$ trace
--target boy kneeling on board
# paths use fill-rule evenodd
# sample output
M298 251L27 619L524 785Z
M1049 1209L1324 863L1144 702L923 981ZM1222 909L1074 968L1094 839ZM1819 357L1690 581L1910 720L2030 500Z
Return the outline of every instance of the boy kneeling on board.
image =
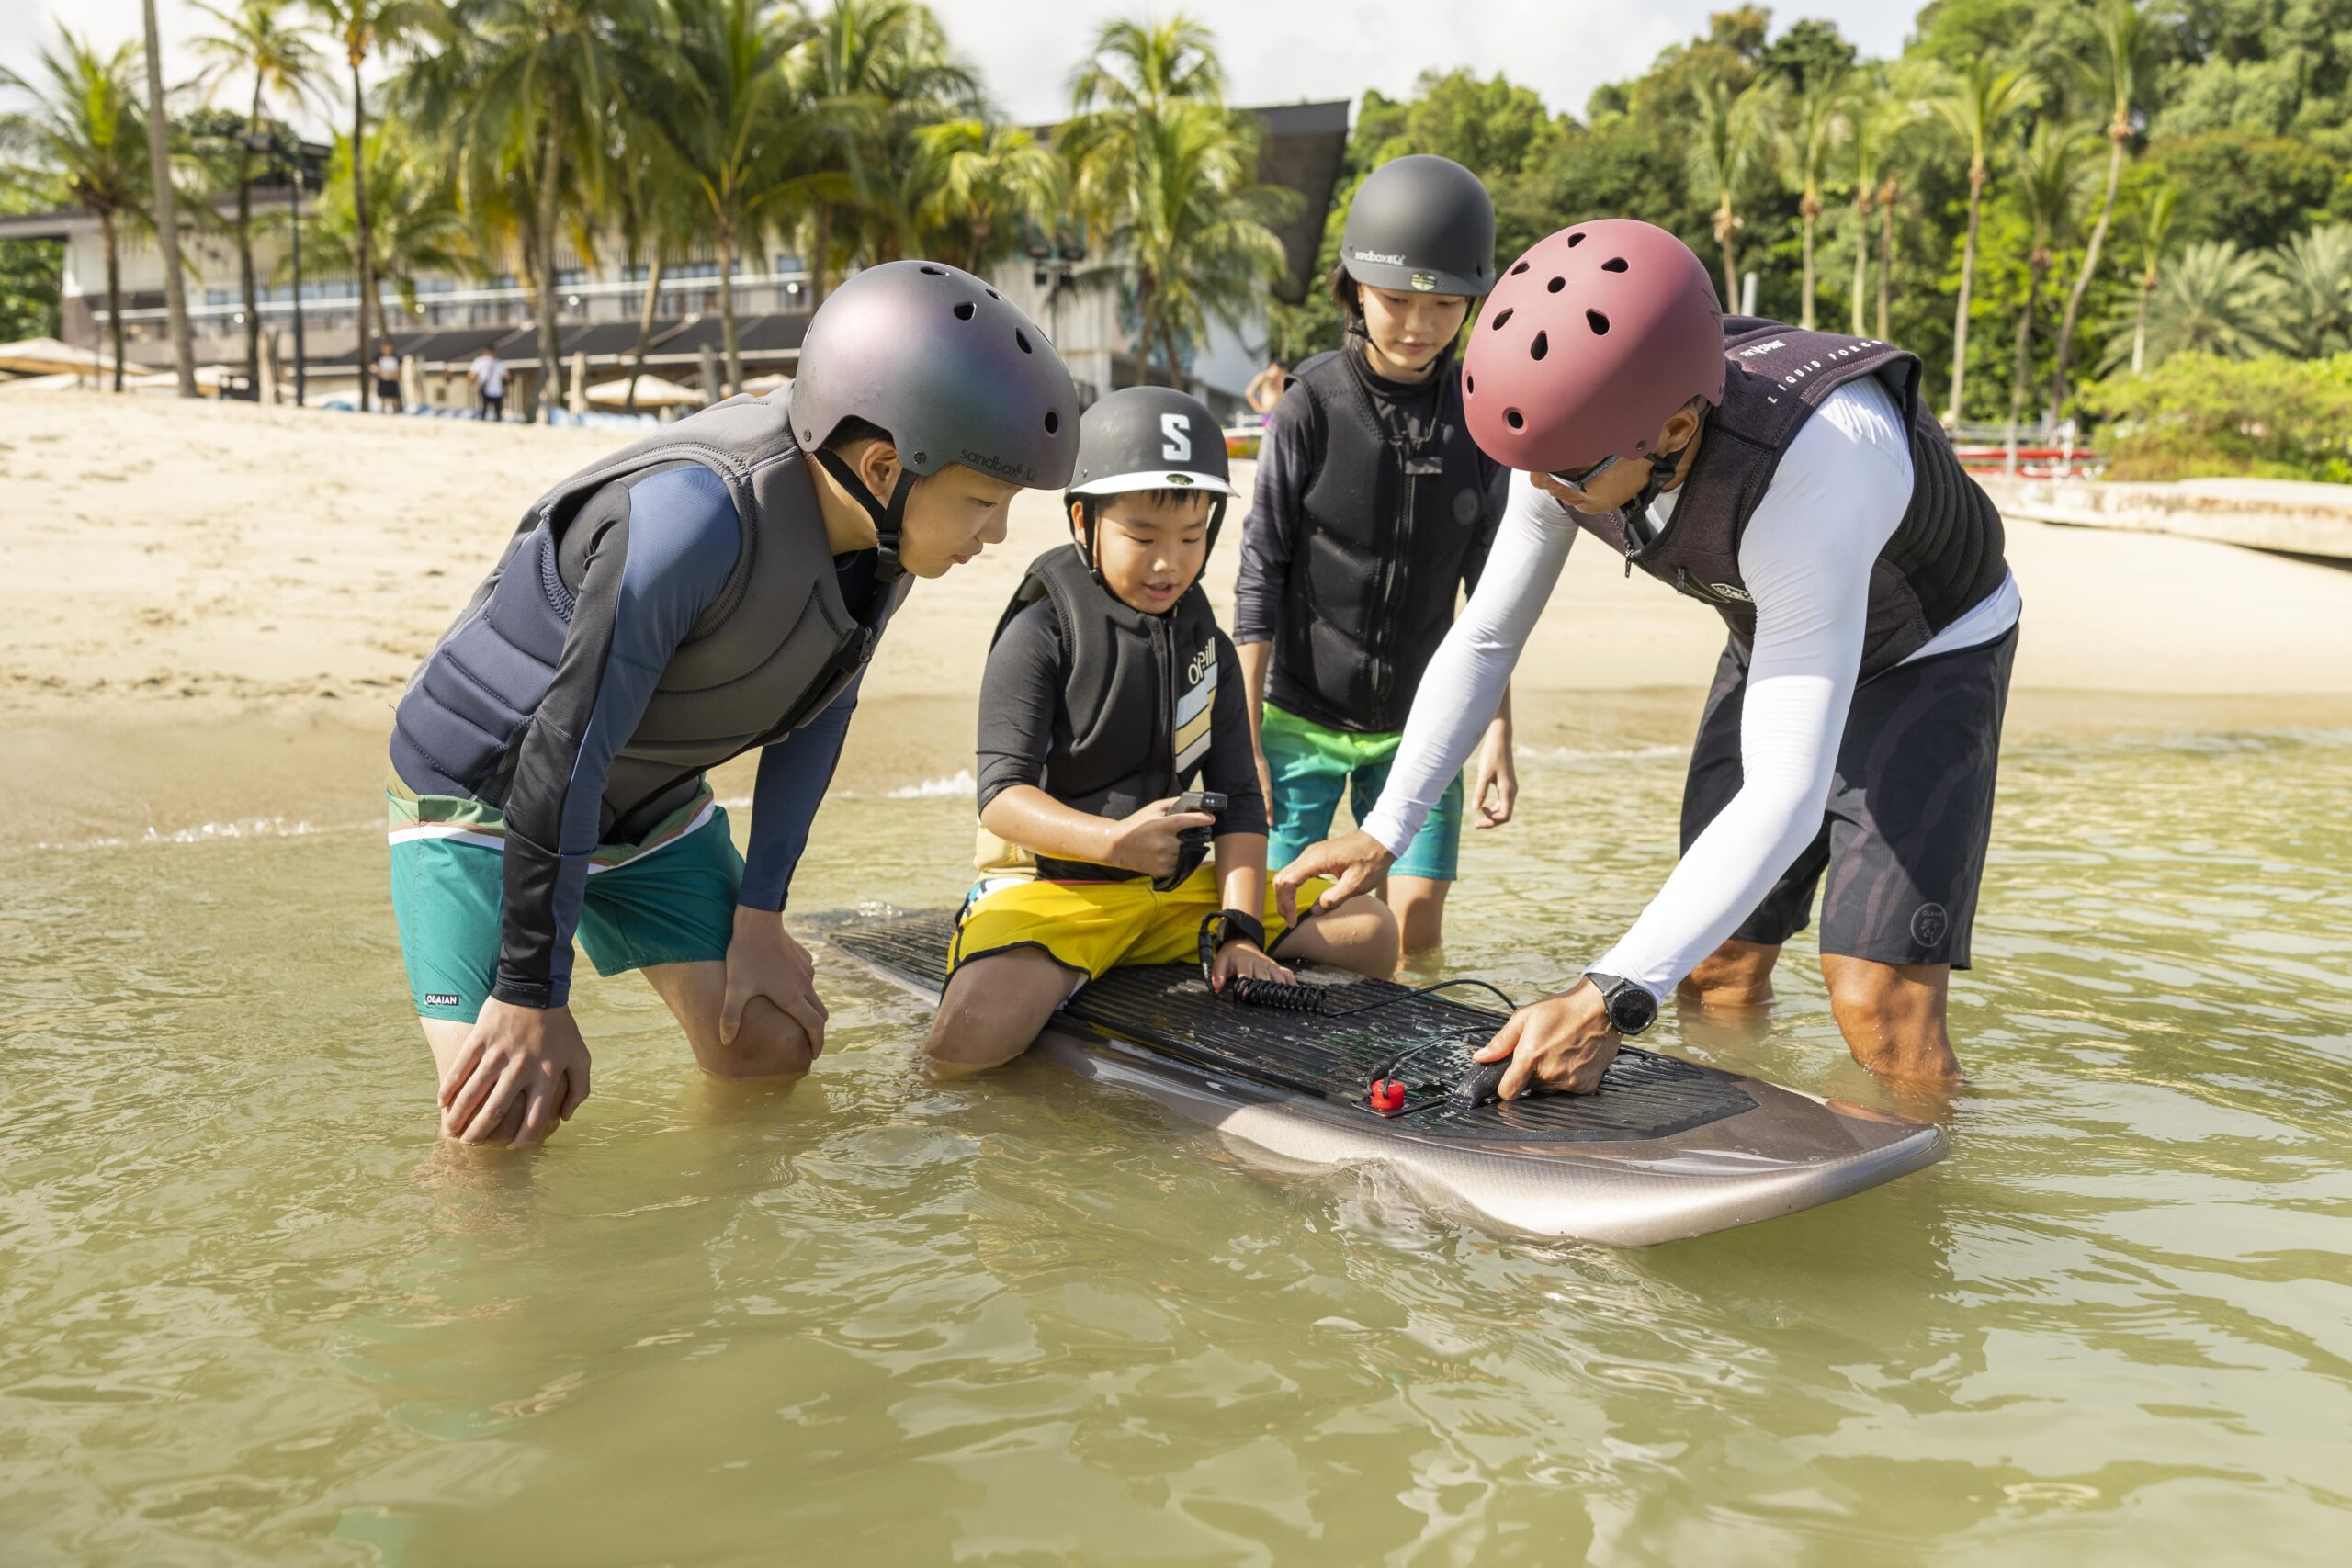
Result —
M1221 430L1199 400L1166 389L1135 388L1110 394L1083 415L1076 479L1067 499L1073 540L1037 558L999 624L982 682L978 765L980 877L967 900L950 956L950 976L923 1054L946 1070L985 1069L1020 1055L1077 989L1117 966L1193 961L1209 922L1223 915L1210 983L1221 992L1236 976L1290 981L1272 952L1385 977L1398 960L1398 930L1385 906L1361 896L1288 931L1266 890L1266 814L1237 657L1198 582L1232 491Z

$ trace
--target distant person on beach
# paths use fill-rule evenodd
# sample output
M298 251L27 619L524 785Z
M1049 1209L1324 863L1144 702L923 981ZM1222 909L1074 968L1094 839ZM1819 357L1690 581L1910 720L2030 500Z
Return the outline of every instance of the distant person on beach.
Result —
M974 276L936 264L904 261L865 268L834 290L809 324L792 390L695 414L566 479L526 512L502 560L413 677L399 703L390 746L391 892L414 1009L438 1069L443 1133L468 1142L537 1143L589 1095L590 1054L569 1008L574 932L601 975L640 969L675 1017L703 1069L727 1078L804 1073L823 1048L826 1017L808 953L786 931L781 910L850 724L865 664L916 578L938 578L1006 536L1008 504L1022 488L1068 484L1080 428L1075 384L1037 328ZM747 860L737 852L706 772L759 750Z
M400 378L401 361L390 340L384 340L379 344L372 364L377 401L381 412L394 413L401 412L402 401Z
M1576 225L1538 243L1505 276L1488 303L1463 366L1470 429L1483 449L1515 470L1507 518L1480 585L1427 671L1385 790L1357 832L1302 853L1277 879L1286 903L1310 876L1334 879L1325 901L1345 898L1401 856L1478 739L1580 531L1724 618L1730 634L1702 716L1681 806L1681 861L1636 922L1567 992L1520 1010L1479 1057L1512 1063L1500 1089L1594 1090L1623 1037L1645 1029L1670 990L1702 1006L1764 1003L1782 943L1804 928L1824 879L1820 950L1831 1006L1855 1059L1881 1077L1935 1087L1961 1078L1946 1021L1950 969L1965 966L1991 828L2000 735L2021 609L1996 508L1963 470L1919 392L1920 359L1887 344L1723 314L1709 270L1678 238L1646 223L1617 219Z
M1278 404L1289 380L1289 372L1278 362L1272 359L1249 383L1244 394L1245 401L1251 411L1261 417L1271 415Z
M495 422L503 420L507 368L492 345L485 345L470 364L468 376L476 389L478 397L477 419Z
M1347 328L1342 348L1302 362L1267 424L1243 535L1233 627L1267 769L1273 865L1280 867L1329 832L1344 796L1360 818L1382 790L1419 686L1465 589L1477 585L1502 510L1508 472L1470 440L1454 345L1475 300L1494 286L1492 201L1476 175L1445 158L1411 154L1374 169L1351 199L1329 291ZM1453 780L1378 887L1398 918L1408 953L1441 943L1445 901L1456 875L1466 792ZM1510 820L1517 790L1507 693L1477 716L1487 732L1467 796L1484 828Z
M1198 584L1232 491L1223 434L1206 406L1178 390L1136 387L1113 392L1085 412L1075 481L1066 498L1071 537L1034 560L998 626L981 685L978 762L980 874L958 919L942 1004L922 1050L933 1064L959 1071L995 1066L1024 1052L1060 1005L1116 966L1202 961L1219 991L1236 977L1291 982L1276 953L1387 976L1397 958L1394 919L1368 896L1291 931L1268 901L1264 805L1236 655ZM1215 809L1177 809L1186 791L1215 792Z

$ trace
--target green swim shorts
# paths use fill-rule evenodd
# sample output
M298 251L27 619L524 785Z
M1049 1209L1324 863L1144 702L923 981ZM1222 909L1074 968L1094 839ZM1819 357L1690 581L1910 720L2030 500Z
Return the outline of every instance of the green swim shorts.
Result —
M1271 776L1269 865L1279 870L1309 846L1329 837L1341 796L1347 794L1358 822L1370 814L1385 783L1402 739L1401 733L1359 734L1334 729L1267 704L1261 712L1261 737ZM1465 792L1457 775L1389 874L1448 882L1456 879Z
M494 985L503 931L503 827L500 812L477 801L413 794L396 783L388 789L391 897L415 1011L421 1017L473 1021ZM707 789L638 843L599 846L593 856L577 931L579 942L601 976L662 964L724 960L745 864L731 840L727 814Z

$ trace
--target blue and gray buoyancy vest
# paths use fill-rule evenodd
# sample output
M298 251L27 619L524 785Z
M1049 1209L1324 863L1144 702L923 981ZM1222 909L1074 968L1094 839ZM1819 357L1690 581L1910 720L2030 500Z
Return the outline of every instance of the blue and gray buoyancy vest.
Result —
M1870 375L1879 378L1908 428L1914 471L1913 500L1872 569L1861 674L1866 680L1899 664L2000 586L2007 573L2003 523L1991 499L1962 468L1942 429L1917 394L1922 365L1916 355L1880 341L1811 331L1756 318L1725 318L1724 326L1729 369L1724 402L1711 416L1665 532L1650 547L1632 552L1631 564L1719 610L1739 647L1752 648L1757 614L1737 562L1745 529L1770 486L1782 457L1822 402L1837 389ZM1577 522L1623 554L1626 536L1617 515L1573 513Z
M1050 602L1067 656L1067 675L1041 787L1063 805L1105 818L1125 818L1146 805L1180 793L1194 776L1210 747L1219 666L1217 628L1208 599L1196 581L1165 615L1146 614L1123 603L1102 584L1074 543L1049 550L1034 560L997 626L996 636L1041 598ZM1039 875L1057 880L1128 880L1139 874L1123 869L1039 856Z
M1460 390L1460 367L1449 353L1433 373L1431 419L1425 437L1415 445L1391 439L1374 406L1358 348L1351 347L1304 361L1295 376L1320 414L1323 446L1300 502L1305 517L1293 551L1269 679L1268 700L1318 723L1354 733L1401 730L1426 668L1452 624L1470 555L1492 536L1486 476L1493 469L1468 434Z
M398 706L390 755L398 775L418 793L456 795L503 807L520 748L564 647L585 550L566 548L572 525L607 486L658 468L699 462L724 481L742 525L740 555L723 590L672 656L637 727L612 761L600 813L600 839L615 842L649 829L694 795L705 770L785 735L821 713L858 674L913 580L903 577L877 590L863 618L842 601L816 492L788 421L786 390L763 399L733 398L641 440L560 482L531 506L497 565L413 678Z

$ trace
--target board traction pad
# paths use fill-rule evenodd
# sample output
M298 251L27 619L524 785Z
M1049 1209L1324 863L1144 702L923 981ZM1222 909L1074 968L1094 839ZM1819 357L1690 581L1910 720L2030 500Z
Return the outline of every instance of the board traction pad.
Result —
M1390 1119L1371 1111L1364 1099L1374 1071L1413 1047L1441 1042L1416 1061L1416 1068L1435 1064L1449 1080L1505 1021L1506 1015L1438 996L1410 998L1352 1019L1242 1006L1213 996L1193 965L1122 967L1081 988L1058 1017L1111 1040L1180 1062L1288 1089L1303 1081L1318 1087L1330 1108L1420 1137L1494 1145L1654 1141L1749 1111L1757 1102L1734 1076L1629 1045L1622 1048L1597 1093L1582 1096L1539 1094L1506 1104L1463 1107L1440 1091L1414 1097L1430 1107ZM956 919L951 912L828 923L827 939L857 958L938 994ZM1408 995L1402 985L1301 967L1301 977L1329 981L1340 1010Z

